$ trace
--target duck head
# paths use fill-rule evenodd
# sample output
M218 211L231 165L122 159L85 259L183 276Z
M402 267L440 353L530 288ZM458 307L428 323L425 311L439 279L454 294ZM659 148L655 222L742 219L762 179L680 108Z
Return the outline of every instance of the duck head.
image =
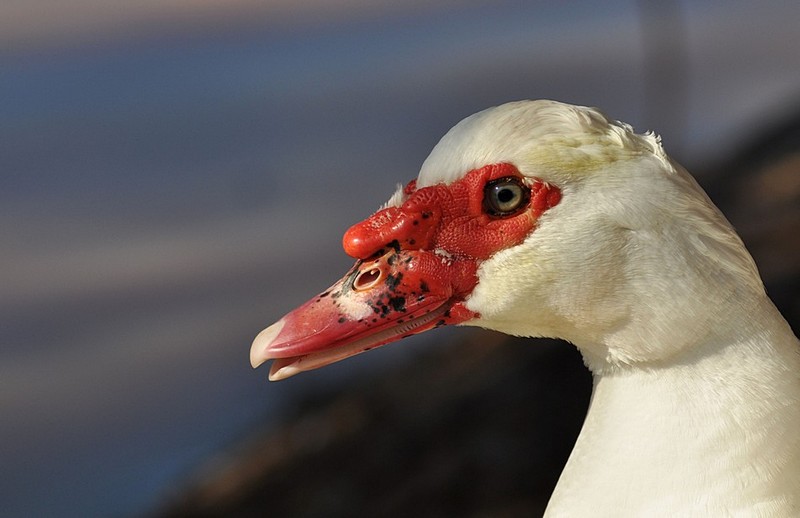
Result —
M610 121L597 110L549 101L520 101L485 110L463 120L444 136L424 163L417 178L398 190L378 212L350 228L343 237L344 251L357 261L341 280L257 335L250 352L253 367L273 359L270 380L279 380L442 325L475 325L515 335L564 338L578 346L593 371L630 363L659 361L677 354L715 322L708 309L709 301L736 296L738 290L764 292L754 265L735 232L691 177L665 155L656 135L636 135L627 124Z

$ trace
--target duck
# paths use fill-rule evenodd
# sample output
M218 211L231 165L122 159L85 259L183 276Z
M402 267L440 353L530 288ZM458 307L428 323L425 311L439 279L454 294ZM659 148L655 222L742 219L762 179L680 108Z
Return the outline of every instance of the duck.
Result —
M271 361L270 380L281 380L444 325L476 326L516 336L561 338L578 348L593 379L592 396L582 429L547 506L545 517L800 516L800 342L767 295L755 263L736 231L689 173L666 154L656 133L637 134L627 123L611 120L598 109L547 100L509 102L468 116L445 134L423 163L416 179L399 187L380 209L345 232L342 247L357 262L339 281L259 333L250 348L252 367Z

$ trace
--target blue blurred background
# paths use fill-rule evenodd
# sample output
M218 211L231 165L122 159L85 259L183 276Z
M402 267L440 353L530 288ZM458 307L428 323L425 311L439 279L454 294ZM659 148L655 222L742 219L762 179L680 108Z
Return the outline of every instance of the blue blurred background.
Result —
M458 120L485 107L516 99L547 98L600 107L613 117L662 134L666 148L692 170L734 153L742 142L800 106L800 3L783 1L583 2L424 1L155 1L126 4L93 0L13 0L0 3L0 505L2 516L132 516L147 512L172 493L197 466L265 420L276 419L299 398L341 384L365 371L404 361L443 335L425 336L278 384L267 384L267 371L249 369L249 344L258 331L335 280L351 263L339 247L343 230L378 207L399 183L411 179L437 139Z

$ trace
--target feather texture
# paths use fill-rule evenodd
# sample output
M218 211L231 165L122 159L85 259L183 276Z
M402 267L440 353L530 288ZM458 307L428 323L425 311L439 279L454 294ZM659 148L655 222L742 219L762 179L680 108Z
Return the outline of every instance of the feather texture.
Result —
M521 101L486 110L465 119L444 136L423 165L416 184L420 187L452 182L484 164L509 162L526 176L554 184L563 191L562 202L544 214L523 244L503 250L479 265L479 281L465 305L481 317L465 323L516 335L566 338L579 348L595 379L595 390L585 425L548 508L548 516L798 516L800 512L800 348L796 338L766 295L755 264L736 232L693 179L664 153L659 138L651 133L638 135L626 124L611 121L597 110L549 101Z

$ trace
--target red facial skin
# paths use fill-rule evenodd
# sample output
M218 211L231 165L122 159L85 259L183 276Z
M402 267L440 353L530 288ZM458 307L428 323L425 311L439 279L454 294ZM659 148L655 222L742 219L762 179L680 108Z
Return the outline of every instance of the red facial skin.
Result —
M404 337L446 324L457 324L478 317L463 304L478 282L476 273L480 263L499 251L520 244L534 229L541 214L558 203L561 197L560 189L537 180L524 178L512 164L498 163L473 170L450 185L440 184L417 189L414 180L403 189L406 197L400 206L383 209L350 228L344 235L343 245L347 254L359 260L350 272L329 290L288 314L281 320L282 328L266 347L264 359L277 359L272 368L271 379L277 379L324 365ZM487 211L484 191L488 182L516 177L525 189L525 203L511 214L499 215Z
M493 179L516 177L527 183L524 178L513 165L503 163L486 166L469 172L461 179L449 185L439 184L417 190L414 180L403 190L408 197L401 207L391 207L378 212L364 221L351 227L345 234L343 244L346 254L359 259L365 259L392 241L397 241L402 250L443 250L453 256L479 260L485 260L498 251L521 243L531 233L541 213L560 202L560 190L535 179L530 185L530 203L526 209L505 217L492 216L484 211L484 186Z

